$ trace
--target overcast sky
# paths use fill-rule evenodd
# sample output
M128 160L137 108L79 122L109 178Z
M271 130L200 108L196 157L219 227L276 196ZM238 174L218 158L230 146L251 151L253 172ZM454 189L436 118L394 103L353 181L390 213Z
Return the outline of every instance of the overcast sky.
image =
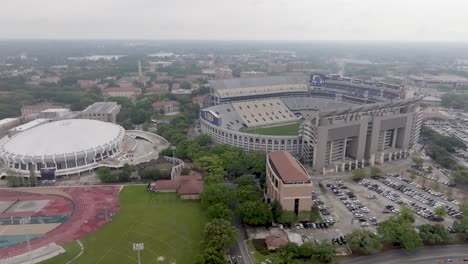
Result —
M468 41L468 0L0 0L0 38L83 39L180 39L213 40L396 40L425 41Z

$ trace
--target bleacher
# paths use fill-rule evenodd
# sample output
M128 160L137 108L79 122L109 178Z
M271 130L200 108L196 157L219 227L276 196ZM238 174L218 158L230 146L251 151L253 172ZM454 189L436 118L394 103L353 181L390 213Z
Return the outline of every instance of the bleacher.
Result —
M229 129L237 131L241 128L245 126L243 121L240 117L236 110L233 108L231 104L223 104L225 105L221 105L210 107L209 109L213 111L222 117L222 127L225 127Z
M232 106L239 115L246 127L250 127L265 126L278 124L283 123L289 123L297 121L298 119L288 108L281 99L270 99L251 101L240 102L232 103Z
M314 109L318 110L325 109L342 107L348 105L353 105L345 102L337 102L332 99L319 98L311 97L291 97L289 98L283 98L281 99L289 109L293 111L298 110L305 110L305 109L309 110Z

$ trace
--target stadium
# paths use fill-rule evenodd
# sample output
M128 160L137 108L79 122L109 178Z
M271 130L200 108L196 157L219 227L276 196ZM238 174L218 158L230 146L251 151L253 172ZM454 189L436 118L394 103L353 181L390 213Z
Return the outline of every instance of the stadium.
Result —
M212 106L204 109L200 112L201 132L210 135L215 143L232 145L246 150L265 151L284 150L289 151L314 171L325 174L380 164L386 161L406 157L412 147L419 137L421 122L419 111L419 98L404 99L405 91L403 86L378 82L365 81L333 74L329 75L313 74L308 77L279 76L262 78L236 79L210 81Z
M112 157L121 151L122 146L125 134L125 130L120 126L114 124L94 120L80 119L72 119L48 123L31 129L9 138L7 137L3 138L0 143L0 157L9 168L21 172L28 173L31 171L38 173L42 170L49 168L54 168L57 175L78 173L87 170L99 161Z

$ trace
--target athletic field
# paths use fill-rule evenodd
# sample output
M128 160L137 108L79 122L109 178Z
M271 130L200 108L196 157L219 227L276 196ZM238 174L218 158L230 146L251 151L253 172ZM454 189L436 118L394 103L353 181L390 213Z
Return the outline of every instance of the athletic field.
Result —
M175 193L152 193L146 191L146 186L126 186L120 193L120 210L112 221L99 230L81 239L84 246L84 253L72 263L86 264L90 263L111 264L137 263L137 253L132 250L132 243L144 243L144 249L141 253L142 263L175 263L179 264L194 263L196 257L201 251L200 243L205 223L205 219L199 201L187 201L179 200ZM59 259L53 259L43 262L49 264L64 263L64 257ZM73 247L67 244L68 249Z
M241 132L256 134L265 135L276 135L281 136L298 135L298 131L300 126L300 123L295 123L291 124L276 126L269 127L251 128L245 128L241 129Z

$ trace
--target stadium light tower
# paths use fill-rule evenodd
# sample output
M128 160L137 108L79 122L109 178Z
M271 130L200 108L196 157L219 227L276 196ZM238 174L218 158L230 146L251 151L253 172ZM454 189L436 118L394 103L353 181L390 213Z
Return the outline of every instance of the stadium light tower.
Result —
M142 251L144 248L144 243L133 243L133 250L136 251L137 251L138 257L138 264L141 264L140 251Z

